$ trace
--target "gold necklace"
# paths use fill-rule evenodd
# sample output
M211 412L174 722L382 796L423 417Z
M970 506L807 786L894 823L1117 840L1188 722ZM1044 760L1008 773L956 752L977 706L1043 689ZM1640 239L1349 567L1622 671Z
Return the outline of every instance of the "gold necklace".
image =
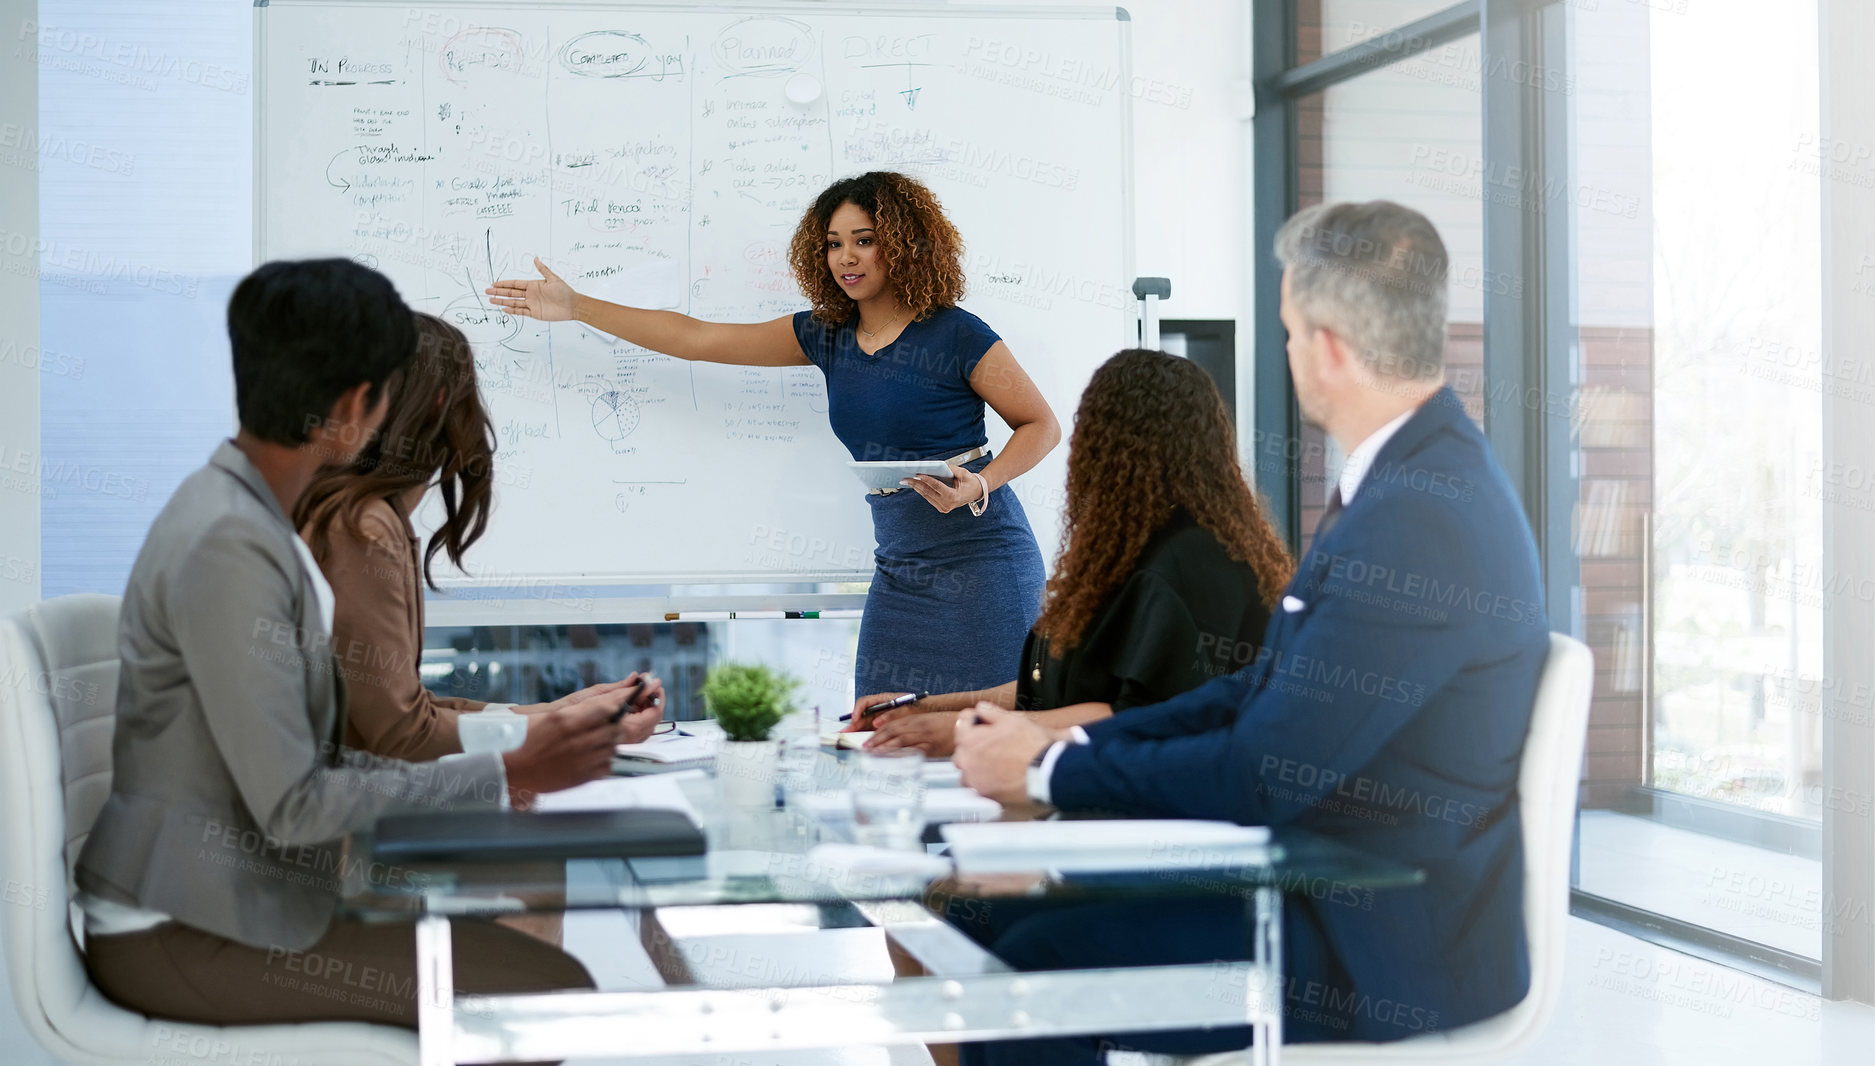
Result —
M877 333L889 330L892 326L896 324L899 318L903 313L903 308L900 308L898 312L887 325L876 331L864 329L863 324L857 326L858 330L870 338L876 337Z

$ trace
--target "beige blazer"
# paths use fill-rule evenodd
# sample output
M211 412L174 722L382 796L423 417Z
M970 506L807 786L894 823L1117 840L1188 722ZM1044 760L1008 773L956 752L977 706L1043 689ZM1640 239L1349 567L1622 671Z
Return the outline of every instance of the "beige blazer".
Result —
M334 913L341 884L349 875L395 884L409 872L343 854L339 840L388 812L448 806L499 806L505 786L499 755L460 756L443 763L417 764L381 759L345 748L344 684L336 675L312 580L294 545L296 532L263 477L231 442L225 442L206 466L186 479L155 520L134 565L122 604L118 638L122 662L116 701L113 789L76 864L78 887L101 898L166 913L184 924L256 947L302 950L320 938Z
M356 535L340 520L332 522L317 561L334 592L336 604L332 650L349 695L345 745L387 757L412 760L428 760L462 751L456 717L485 707L479 701L435 696L422 684L418 670L424 637L424 596L419 564L422 547L407 519L389 500L372 499L359 507Z

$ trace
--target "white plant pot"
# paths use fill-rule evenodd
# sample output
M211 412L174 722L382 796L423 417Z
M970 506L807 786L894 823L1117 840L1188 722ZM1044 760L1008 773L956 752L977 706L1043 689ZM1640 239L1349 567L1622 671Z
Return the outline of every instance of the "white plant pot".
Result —
M728 805L747 808L768 808L773 806L777 763L777 743L771 740L752 742L724 741L716 760L716 774L723 801Z

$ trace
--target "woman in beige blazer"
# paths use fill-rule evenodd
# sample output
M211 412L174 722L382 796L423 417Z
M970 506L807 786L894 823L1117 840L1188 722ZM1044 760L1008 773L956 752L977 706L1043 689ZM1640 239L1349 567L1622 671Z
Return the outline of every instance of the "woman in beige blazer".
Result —
M336 596L333 655L348 684L350 703L346 745L401 760L429 760L462 751L457 717L486 707L479 701L433 695L421 682L419 671L425 626L423 584L436 588L430 569L439 553L460 567L463 553L484 533L492 500L495 433L478 388L470 343L456 328L433 316L418 313L418 355L388 382L388 411L379 434L350 461L324 470L295 508L295 520ZM409 517L432 486L439 491L446 519L423 545ZM627 731L626 742L641 741L655 724L640 719ZM517 714L546 712L549 704L515 706Z

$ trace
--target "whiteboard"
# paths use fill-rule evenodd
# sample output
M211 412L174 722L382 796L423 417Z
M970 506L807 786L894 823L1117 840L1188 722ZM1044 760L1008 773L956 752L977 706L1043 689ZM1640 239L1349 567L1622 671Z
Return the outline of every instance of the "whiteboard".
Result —
M495 511L464 583L506 587L567 584L864 580L873 570L869 506L828 423L825 381L818 368L741 368L686 362L647 351L575 323L545 324L499 313L481 293L494 277L531 277L535 253L587 295L719 321L762 321L806 307L785 260L798 217L831 180L870 169L901 169L934 188L965 238L968 291L963 304L1002 335L1067 428L1092 368L1133 341L1129 25L1118 9L719 7L283 2L257 9L256 235L258 260L343 254L386 272L413 308L441 315L469 335L499 438ZM1050 560L1058 543L1066 445L1013 485ZM1009 432L987 411L992 447ZM434 497L419 521L436 521Z

